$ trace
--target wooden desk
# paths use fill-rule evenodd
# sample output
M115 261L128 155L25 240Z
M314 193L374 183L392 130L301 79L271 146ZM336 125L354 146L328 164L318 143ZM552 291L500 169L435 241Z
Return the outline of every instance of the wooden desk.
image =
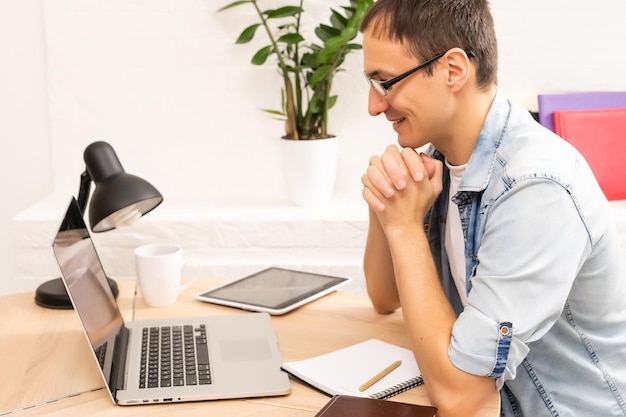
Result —
M292 391L288 396L247 399L139 406L116 406L110 399L82 332L75 311L43 309L35 304L31 293L0 297L0 374L4 379L3 387L0 391L0 415L21 416L53 416L167 416L175 414L190 416L204 416L208 414L226 416L312 417L330 398L297 381L292 381ZM402 346L408 346L400 312L383 316L375 313L366 297L338 291L286 315L272 318L284 361L299 360L338 349L373 337ZM240 310L203 303L194 299L194 294L220 284L215 280L197 280L172 306L153 308L145 306L140 296L134 297L134 281L121 281L118 302L126 320L150 318L227 314L246 314ZM392 398L392 400L421 404L429 404L424 387L418 387ZM495 417L499 415L499 396L495 394L479 417Z

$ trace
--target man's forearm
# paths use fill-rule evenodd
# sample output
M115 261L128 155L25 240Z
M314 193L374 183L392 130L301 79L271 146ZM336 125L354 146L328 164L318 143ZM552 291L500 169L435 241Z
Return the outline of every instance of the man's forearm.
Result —
M448 356L453 326L456 320L456 316L444 292L431 254L426 235L420 225L410 229L405 228L394 231L386 231L393 260L396 280L400 296L403 314L416 359L420 367L430 399L440 409L439 415L444 416L472 416L481 408L495 389L495 383L492 379L469 374L455 367Z
M389 313L397 310L400 306L399 298L394 275L393 265L389 248L387 241L381 226L375 213L370 212L370 222L364 256L364 271L368 294L376 311L380 313Z

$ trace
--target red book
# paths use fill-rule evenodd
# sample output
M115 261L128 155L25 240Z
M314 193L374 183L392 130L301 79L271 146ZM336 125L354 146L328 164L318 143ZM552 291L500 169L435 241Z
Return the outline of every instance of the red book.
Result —
M626 199L626 108L615 108L611 109L554 111L554 132L573 145L586 159L608 200L615 200Z

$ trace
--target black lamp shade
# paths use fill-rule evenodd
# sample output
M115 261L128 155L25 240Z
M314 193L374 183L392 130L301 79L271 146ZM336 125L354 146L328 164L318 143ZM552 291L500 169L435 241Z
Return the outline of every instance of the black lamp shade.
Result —
M96 187L92 195L89 207L89 218L91 229L95 232L102 232L131 223L160 204L163 198L151 184L140 178L123 172L99 184L96 183Z
M89 206L89 222L93 232L104 232L130 223L157 207L164 199L157 189L145 180L125 172L114 150L108 143L100 141L91 144L84 150L84 158L86 165L86 170L81 176L79 191L77 201L82 214L84 215L90 195L91 182L95 182L95 188ZM42 307L58 309L72 309L72 304L60 277L43 283L36 289L35 302ZM118 291L116 282L112 278L107 278L114 296L117 297Z
M112 147L107 142L94 142L85 149L84 157L88 176L96 185L89 206L89 220L91 228L94 232L104 232L130 223L152 210L162 202L163 198L157 189L145 180L125 172ZM81 196L79 195L79 205L85 205L86 201L81 202Z

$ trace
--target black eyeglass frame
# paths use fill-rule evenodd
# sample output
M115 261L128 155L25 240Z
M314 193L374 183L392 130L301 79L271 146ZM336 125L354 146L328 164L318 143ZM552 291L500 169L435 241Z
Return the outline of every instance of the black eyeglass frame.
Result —
M368 82L380 96L385 97L388 93L389 89L395 84L401 81L409 76L439 59L445 55L449 51L445 51L436 55L433 57L423 62L417 66L399 75L388 80L381 81L372 79L364 71L364 74ZM465 50L465 52L469 58L475 58L474 52L470 50Z

